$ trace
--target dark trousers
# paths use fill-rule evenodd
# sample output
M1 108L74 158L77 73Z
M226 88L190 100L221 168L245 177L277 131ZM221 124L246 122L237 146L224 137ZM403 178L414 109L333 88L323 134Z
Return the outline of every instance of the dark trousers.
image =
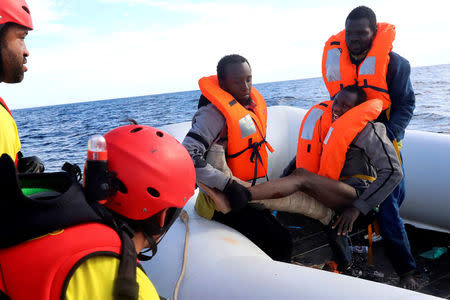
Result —
M238 212L232 212L225 214L216 211L212 219L233 228L243 234L260 248L274 260L285 262L291 262L291 258L293 245L292 239L288 230L281 225L271 213L268 209L264 209L256 208L248 205Z
M406 195L405 173L402 162L402 167L404 175L402 180L392 193L381 203L378 217L381 233L385 243L387 254L396 272L401 276L416 270L416 263L412 255L408 237L402 220L399 213L400 207Z

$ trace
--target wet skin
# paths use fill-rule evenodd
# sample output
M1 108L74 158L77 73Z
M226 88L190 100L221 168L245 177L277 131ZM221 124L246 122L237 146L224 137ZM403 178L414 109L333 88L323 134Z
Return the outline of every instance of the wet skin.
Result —
M1 50L2 65L3 67L1 81L8 83L17 83L22 81L24 77L24 73L27 69L26 65L29 54L25 44L25 38L28 33L28 29L19 25L14 24L8 26L4 35L4 41L2 41Z
M362 19L350 20L347 21L345 27L345 38L347 46L351 54L356 55L361 55L371 47L372 41L376 33L369 27L369 20L366 18L360 18Z
M245 105L249 104L250 97L250 93L252 86L252 73L249 65L245 62L241 63L234 63L230 64L225 67L225 79L218 82L221 88L231 94L240 104Z

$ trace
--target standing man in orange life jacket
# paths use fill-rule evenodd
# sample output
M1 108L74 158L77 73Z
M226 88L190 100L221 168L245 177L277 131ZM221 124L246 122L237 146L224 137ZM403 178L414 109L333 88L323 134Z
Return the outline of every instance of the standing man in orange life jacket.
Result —
M29 53L25 45L25 39L29 30L33 29L31 17L28 6L24 0L2 0L0 8L0 82L11 83L18 83L22 81L27 70L26 64ZM23 173L44 171L44 165L38 157L23 157L20 151L21 145L16 124L5 102L0 97L0 155L6 153L16 162L19 172Z
M377 23L375 14L369 7L359 6L351 11L346 20L344 30L333 36L325 43L322 65L323 78L332 99L340 89L345 86L355 84L364 88L369 99L379 98L383 100L383 111L377 120L385 124L387 134L395 146L401 161L400 150L406 127L412 117L415 106L415 96L410 80L410 66L408 61L396 53L391 51L395 35L395 26L385 23ZM417 283L413 277L416 270L416 264L411 252L409 242L402 219L399 214L399 209L405 197L405 176L402 181L380 206L378 218L382 234L387 248L387 252L394 267L401 279L401 285L406 288L417 289Z
M217 65L217 75L200 78L199 84L202 94L199 100L198 109L193 118L192 126L183 142L194 162L198 183L224 192L231 206L231 212L223 213L216 206L213 199L200 190L195 207L198 214L206 218L220 222L237 230L243 234L269 255L272 259L287 262L291 262L292 242L289 231L280 224L268 209L260 209L247 205L250 199L250 194L245 187L232 178L234 176L241 180L254 183L266 180L268 156L267 150L274 151L265 140L266 133L267 113L265 100L252 85L252 72L248 60L239 55L229 55L222 58ZM207 162L206 157L209 151L216 151L217 147L226 151L227 163L232 172L231 176L224 173Z

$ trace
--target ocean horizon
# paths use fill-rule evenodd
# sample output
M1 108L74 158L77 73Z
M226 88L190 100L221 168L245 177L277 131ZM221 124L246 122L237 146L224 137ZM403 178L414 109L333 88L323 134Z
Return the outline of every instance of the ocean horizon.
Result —
M35 155L40 157L44 162L47 171L58 171L62 165L66 161L82 165L85 158L88 137L94 134L103 134L115 127L127 124L126 119L131 118L142 124L158 127L169 124L190 121L196 110L200 90L148 95L124 98L89 101L19 109L11 110L17 124L22 144L22 151L25 156ZM450 134L450 68L450 64L438 65L412 68L411 79L416 97L416 108L408 129L420 130L439 133ZM329 99L328 93L321 77L264 83L254 85L266 100L268 106L280 105L293 106L307 109L319 102Z

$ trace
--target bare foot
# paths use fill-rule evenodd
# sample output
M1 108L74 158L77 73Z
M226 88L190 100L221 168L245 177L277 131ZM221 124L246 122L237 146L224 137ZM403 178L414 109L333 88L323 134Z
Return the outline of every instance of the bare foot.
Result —
M411 274L400 278L400 286L403 288L411 290L416 290L418 287L418 283L415 278L413 274Z

